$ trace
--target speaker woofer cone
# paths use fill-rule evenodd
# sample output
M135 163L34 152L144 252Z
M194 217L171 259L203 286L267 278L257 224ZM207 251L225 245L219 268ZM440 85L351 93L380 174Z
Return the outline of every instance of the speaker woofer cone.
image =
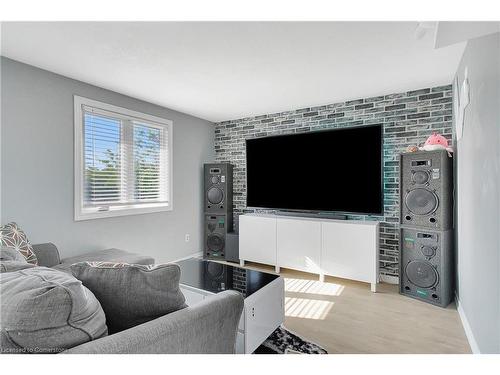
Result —
M436 249L430 246L422 246L421 249L422 254L427 257L431 257L435 256L436 252Z
M436 270L432 265L432 264L426 261L417 260L413 260L408 263L405 268L405 272L406 276L411 283L418 287L427 289L432 287L437 284L438 280L438 274Z
M408 192L405 197L405 205L409 211L416 215L427 215L433 213L438 207L438 199L437 195L433 192L429 190L422 188L416 188Z
M224 194L222 190L216 187L212 187L208 190L207 195L207 197L208 201L212 204L218 204L222 202L224 198Z
M218 252L223 250L225 244L224 237L218 234L214 233L210 234L207 238L207 248L211 251Z
M416 184L424 184L428 182L430 178L428 171L414 171L412 174L412 181Z

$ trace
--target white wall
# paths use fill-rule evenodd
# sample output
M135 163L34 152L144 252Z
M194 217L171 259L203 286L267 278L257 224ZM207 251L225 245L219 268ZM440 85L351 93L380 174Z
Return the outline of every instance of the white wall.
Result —
M52 241L59 247L63 258L88 251L114 247L151 255L159 262L177 259L202 250L202 163L214 161L214 129L210 122L77 81L2 57L1 150L1 193L2 223L15 220L26 231L32 243ZM173 211L75 222L73 216L73 94L173 120L173 144ZM184 237L186 233L192 234L190 242L185 244Z
M457 292L462 315L472 347L482 353L500 353L500 246L500 103L500 33L469 40L457 73L459 84L463 81L465 68L468 69L471 102L466 110L463 138L457 142L456 178L457 218L456 232L457 246L458 278Z

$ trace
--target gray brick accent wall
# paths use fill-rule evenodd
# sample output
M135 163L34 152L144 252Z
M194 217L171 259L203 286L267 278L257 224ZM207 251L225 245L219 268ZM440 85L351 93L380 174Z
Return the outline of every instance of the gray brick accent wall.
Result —
M361 126L375 124L383 124L384 132L383 142L384 158L384 216L365 216L355 215L347 217L352 220L381 220L380 239L380 266L382 275L398 276L399 246L399 168L398 155L410 145L421 145L433 131L442 134L451 142L452 136L452 85L441 86L354 100L326 105L221 122L215 124L215 149L217 162L228 162L234 165L233 200L235 231L238 227L238 215L255 210L246 209L245 144L245 139L275 135L314 131L335 128Z

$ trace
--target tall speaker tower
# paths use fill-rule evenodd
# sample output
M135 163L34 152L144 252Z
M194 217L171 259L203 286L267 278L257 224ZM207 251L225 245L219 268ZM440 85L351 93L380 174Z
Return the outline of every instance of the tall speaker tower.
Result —
M204 227L204 258L223 260L229 260L228 255L232 253L232 248L228 250L228 243L232 243L231 239L233 227L233 197L232 192L233 168L231 164L227 163L212 163L204 165L204 214L205 218Z
M444 307L450 303L453 297L454 272L453 221L453 160L445 150L436 150L401 154L400 161L400 293L420 300Z

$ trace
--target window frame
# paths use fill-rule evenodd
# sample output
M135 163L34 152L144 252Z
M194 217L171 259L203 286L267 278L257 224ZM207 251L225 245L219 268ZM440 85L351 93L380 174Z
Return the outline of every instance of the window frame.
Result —
M170 120L139 112L83 97L74 95L74 220L78 221L101 218L143 214L158 212L173 211L173 151L172 147L173 139L173 122ZM83 106L95 108L97 114L100 110L115 113L117 117L126 118L126 121L134 120L141 121L148 123L156 127L163 127L167 133L166 151L167 165L166 169L167 179L167 202L156 202L132 204L126 205L122 203L116 206L110 205L108 210L101 210L97 207L84 207L84 200L85 167L84 142L85 138L83 133L84 129L84 113Z

